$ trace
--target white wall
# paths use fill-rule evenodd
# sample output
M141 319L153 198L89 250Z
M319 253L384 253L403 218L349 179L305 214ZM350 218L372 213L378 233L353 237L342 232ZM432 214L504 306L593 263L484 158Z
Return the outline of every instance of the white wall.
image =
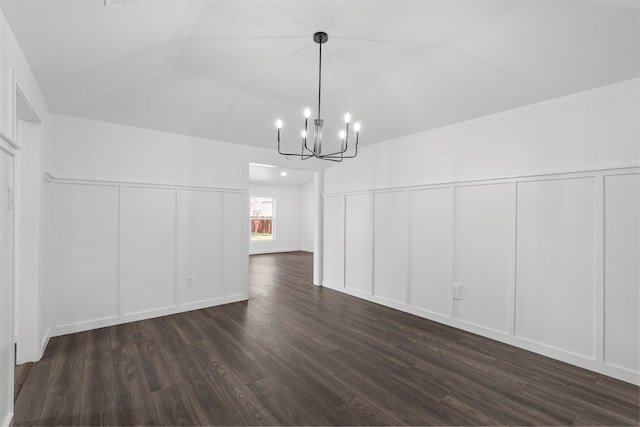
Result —
M242 189L244 176L243 149L234 144L122 125L61 115L54 115L53 132L53 174L56 178L79 179L103 181L118 181L189 186Z
M315 183L313 179L301 187L301 204L300 208L301 218L301 250L309 252L314 252L314 231L316 227L317 215L317 204L316 200Z
M250 240L250 253L252 254L297 251L302 249L301 243L302 207L303 200L302 193L302 187L294 186L285 186L265 185L250 183L250 197L269 197L275 199L275 211L274 238L271 240Z
M325 170L324 221L324 285L389 306L515 345L637 384L640 378L638 274L639 160L639 88L637 79L365 148L360 157ZM461 300L452 299L451 284L461 283Z
M56 186L47 174L42 180L42 215L41 252L40 285L38 303L39 301L39 339L38 346L40 350L40 354L43 355L50 336L53 325L53 303L54 273L55 269L54 260L55 227L56 223L55 215L56 209Z
M56 212L55 240L56 258L54 311L56 320L53 334L57 335L234 301L248 298L249 209L248 162L263 162L291 166L284 157L275 158L271 151L211 140L61 115L53 115L53 174ZM276 199L276 240L258 248L256 252L301 250L301 215L303 203L300 187L251 186ZM305 168L312 169L319 165L308 164Z
M50 119L48 107L28 64L4 16L0 10L0 147L13 158L14 169L12 173L19 175L22 159L18 134L16 107L16 90L19 89L42 122L39 130L41 139L41 167L35 171L41 179L42 173L50 168L51 160L50 127ZM8 382L2 381L0 391L0 425L8 425L13 413L13 372L14 366L13 343L13 333L7 334L3 333L0 338L0 359L2 363L0 367L0 378L10 378ZM47 343L46 332L48 328L46 313L41 313L42 307L39 302L41 295L37 299L29 301L29 311L37 326L31 330L31 334L42 333L46 336L27 336L29 340ZM43 263L49 260L50 253L44 250L40 257L40 240L32 253L12 253L13 272L18 273L20 260L27 258L42 259ZM20 315L24 313L14 311L13 303L10 307L3 306L3 318L2 330L5 331L4 319L10 319L13 328L14 315ZM0 283L2 295L13 295L14 282L10 278ZM15 247L19 247L22 240L22 235L16 224L13 234ZM36 293L48 293L47 283L39 282L36 287ZM15 287L21 289L19 275L15 275ZM20 199L21 188L15 185L16 199ZM16 176L12 176L12 185L16 184ZM41 222L42 216L36 218L37 223ZM23 194L29 198L33 194Z
M56 115L54 119L54 180L56 188L55 291L54 306L56 335L247 299L248 213L245 208L245 153L242 148L232 144L96 121Z
M326 170L324 186L325 193L347 192L481 179L633 166L638 164L640 132L638 124L640 82L638 78L624 82L429 131L361 148L357 158L334 165ZM362 138L367 138L363 130Z

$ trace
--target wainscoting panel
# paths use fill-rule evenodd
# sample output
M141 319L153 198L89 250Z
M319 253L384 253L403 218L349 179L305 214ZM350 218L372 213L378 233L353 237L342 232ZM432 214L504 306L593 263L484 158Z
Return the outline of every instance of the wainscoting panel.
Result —
M449 315L450 287L452 280L453 250L453 188L437 188L435 189L415 190L409 191L409 286L408 305L445 316Z
M248 256L248 229L245 225L249 215L241 190L62 179L51 178L57 188L54 201L57 206L54 240L54 314L57 320L51 336L59 335L244 300L248 298L246 275Z
M640 384L640 224L640 167L625 168L423 185L324 195L325 211L325 272L331 272L333 262L346 269L345 286L337 286L326 275L322 284L352 295L513 345L636 384ZM461 283L461 300L453 299L452 285ZM339 259L343 229L346 249L343 263ZM407 293L400 292L405 284Z
M178 300L180 304L202 301L224 296L222 272L223 268L223 228L222 193L213 191L179 190L178 220L178 276Z
M347 195L346 200L345 245L345 286L358 292L372 294L373 274L373 194L358 194L356 195Z
M337 196L324 198L323 205L324 216L323 227L323 240L324 250L323 277L325 282L334 286L344 286L345 246L345 200L344 196Z
M248 298L248 290L245 285L246 270L248 266L245 254L245 244L248 244L249 234L248 211L248 201L245 205L244 193L229 193L225 192L223 198L223 288L225 296L246 295Z
M57 288L55 294L57 309L56 327L118 316L118 271L119 187L113 186L70 184L61 184L58 188L59 209L58 214L58 240L55 251L57 263Z
M595 194L594 177L524 182L518 183L517 194L517 238L516 336L591 358L595 357L595 313L594 309L595 283Z
M638 237L640 233L639 223L640 213L639 199L640 195L640 174L628 174L626 175L608 176L604 177L604 205L605 231L604 252L605 256L604 335L604 359L607 364L636 372L640 371L640 253Z
M508 315L510 239L513 234L510 229L511 205L509 184L500 184L462 186L455 188L455 282L461 283L461 300L454 300L454 318L504 333L508 332Z
M121 273L122 307L124 315L177 305L176 296L176 189L133 187L124 187L122 198L121 251Z
M399 192L387 192L375 194L374 199L374 275L373 295L399 303L406 303L407 293L408 258L408 204L407 199L408 195L406 191Z

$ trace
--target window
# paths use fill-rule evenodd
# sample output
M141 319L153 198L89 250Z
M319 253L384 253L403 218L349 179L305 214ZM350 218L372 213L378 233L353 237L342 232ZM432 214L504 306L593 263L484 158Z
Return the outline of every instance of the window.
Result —
M275 199L262 197L251 197L250 201L251 231L251 240L274 240Z

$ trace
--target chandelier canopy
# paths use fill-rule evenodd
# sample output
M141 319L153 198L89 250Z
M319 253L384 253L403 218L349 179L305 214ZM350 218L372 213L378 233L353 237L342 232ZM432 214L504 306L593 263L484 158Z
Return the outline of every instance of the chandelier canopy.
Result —
M284 123L279 118L276 122L277 132L278 153L287 156L296 156L304 160L314 157L319 159L340 162L346 158L354 158L357 154L358 140L360 128L360 123L354 123L355 138L354 151L346 156L346 153L349 148L350 125L351 117L347 112L344 117L345 125L345 129L339 132L340 151L322 154L323 130L324 121L321 116L322 52L322 45L328 41L328 35L324 32L316 32L313 36L313 41L319 45L319 70L317 118L313 122L314 126L313 135L313 144L310 149L307 142L308 132L308 123L311 115L311 111L308 107L304 111L304 128L301 135L302 136L301 149L299 153L282 152L281 147L281 130Z

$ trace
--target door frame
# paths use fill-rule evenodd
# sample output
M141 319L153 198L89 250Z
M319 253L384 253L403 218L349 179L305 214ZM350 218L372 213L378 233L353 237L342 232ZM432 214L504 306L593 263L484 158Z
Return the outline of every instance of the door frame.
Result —
M1 368L9 368L9 384L6 385L10 403L9 413L5 415L11 418L4 420L0 419L0 423L4 425L11 421L13 414L13 406L15 363L15 338L14 334L15 328L14 323L15 319L14 308L15 283L15 207L9 215L11 221L10 234L10 258L8 261L8 266L10 270L8 287L9 289L9 326L11 333L11 348L9 360L10 366ZM15 193L15 178L17 146L8 136L0 131L0 151L7 154L11 160L11 168L10 179L11 187ZM9 197L2 194L0 194L0 197Z

